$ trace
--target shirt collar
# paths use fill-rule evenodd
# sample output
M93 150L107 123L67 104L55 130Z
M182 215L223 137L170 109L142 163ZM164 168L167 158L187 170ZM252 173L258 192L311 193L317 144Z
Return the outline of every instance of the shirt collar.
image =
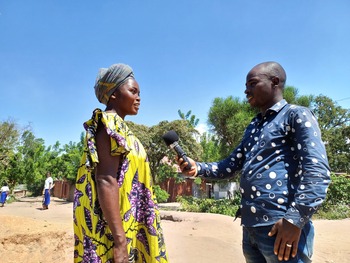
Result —
M288 104L286 100L284 99L282 99L282 100L278 102L268 109L266 110L265 114L265 116L268 111L272 111L279 112L284 106ZM260 113L259 112L257 116L260 120L262 118L262 114Z
M282 99L282 100L278 102L270 108L267 110L272 110L277 112L281 110L287 103L288 102L284 99Z

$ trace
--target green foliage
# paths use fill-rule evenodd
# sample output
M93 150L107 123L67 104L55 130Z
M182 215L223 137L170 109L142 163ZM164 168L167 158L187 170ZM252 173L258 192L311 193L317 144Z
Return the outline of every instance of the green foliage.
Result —
M315 219L321 219L336 220L350 218L350 206L342 203L340 203L329 207L328 208L327 210L321 208L314 216Z
M213 213L226 215L234 217L237 210L238 210L240 203L240 198L237 194L234 199L221 199L217 200L208 198L202 199L197 198L188 196L178 196L177 199L178 202L181 203L181 211L194 212Z
M301 96L298 95L299 93L298 89L292 86L286 86L283 91L283 96L286 101L291 104L294 104L306 107L310 107L313 101L313 97L312 95L306 96L305 95Z
M316 218L335 219L350 218L350 177L347 175L339 175L331 174L331 182L329 186L327 194L326 199L319 210L315 216Z
M168 194L165 190L161 189L159 185L154 185L153 188L154 193L156 197L158 203L163 203L167 202L168 198L169 198L170 194Z
M157 175L157 183L160 183L165 181L169 178L175 178L175 182L178 183L182 182L184 179L181 177L180 177L178 172L177 171L176 167L168 163L161 163L158 170Z
M142 143L147 153L153 179L155 183L157 183L163 180L167 177L172 177L174 174L172 169L168 170L169 174L167 176L162 165L166 160L171 167L175 162L175 152L167 147L162 138L165 133L171 130L175 130L180 139L179 142L182 148L188 155L194 159L198 159L202 152L201 144L197 143L194 137L198 132L191 126L189 126L186 120L176 120L171 122L165 121L160 122L160 123L149 128L145 126L128 122L129 127Z
M208 122L216 136L215 139L217 141L220 152L220 158L224 158L228 156L233 149L238 145L243 135L245 129L251 120L255 115L256 111L250 107L250 106L246 101L242 101L238 98L234 98L230 96L225 99L221 98L215 98L211 107L209 111L208 118Z
M13 189L14 186L9 182L10 176L11 174L9 170L11 169L13 164L17 162L18 156L16 152L16 146L19 142L20 136L20 131L17 124L12 120L8 120L0 123L0 177L1 181L5 182L6 181L9 185L10 189Z
M332 174L331 177L331 182L329 186L324 206L326 208L330 206L335 205L341 203L348 205L350 205L350 178L349 176Z
M54 179L59 178L66 178L69 180L75 180L79 163L82 153L82 138L80 143L70 143L61 147L58 141L54 146L45 147L44 140L40 138L36 138L29 127L23 128L19 128L17 123L0 123L0 138L8 138L2 141L3 145L0 148L0 156L6 155L6 159L0 159L4 161L0 163L0 181L6 181L12 191L17 184L26 184L30 192L34 195L41 195L46 172L50 171Z
M197 177L194 179L194 183L197 185L201 185L202 181L202 178L201 177Z
M182 120L186 120L187 121L189 126L193 128L197 126L199 121L199 120L195 115L191 115L192 111L191 110L189 111L185 114L180 110L178 110L178 114L179 116Z
M200 143L203 149L203 153L201 157L200 161L207 162L211 162L219 160L221 156L220 153L219 141L217 140L215 136L210 134L211 133L204 133L200 138Z
M329 98L322 95L320 95L315 98L313 106L313 110L318 119L319 124L322 134L323 141L325 142L329 163L333 172L350 172L350 149L349 145L350 137L350 110L342 108Z

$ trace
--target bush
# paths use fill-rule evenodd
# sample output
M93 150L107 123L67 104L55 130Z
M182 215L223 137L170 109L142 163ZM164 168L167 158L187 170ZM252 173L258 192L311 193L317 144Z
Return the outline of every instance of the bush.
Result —
M325 219L332 220L341 219L350 218L350 209L349 205L348 205L340 203L339 204L333 205L326 210L322 208L315 214L314 218L317 219Z
M153 188L154 193L157 199L158 203L162 203L167 202L168 199L170 195L165 191L166 190L161 189L159 185L154 185Z
M350 178L345 175L339 175L331 174L331 182L329 186L326 198L320 209L319 209L315 215L315 218L326 219L342 219L350 217Z
M331 177L331 182L329 186L325 203L329 205L335 205L339 203L343 203L349 205L350 205L350 178L344 175L338 175L332 174Z
M239 207L240 199L238 195L233 199L221 199L217 200L208 198L201 199L190 196L178 196L177 201L181 203L181 211L194 212L213 213L226 215L234 217Z

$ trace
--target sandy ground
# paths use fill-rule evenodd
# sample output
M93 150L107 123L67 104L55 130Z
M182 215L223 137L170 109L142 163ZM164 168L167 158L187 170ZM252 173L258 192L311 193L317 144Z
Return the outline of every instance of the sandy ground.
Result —
M72 262L73 249L72 204L59 199L54 198L48 210L41 210L41 198L24 198L19 202L9 204L0 209L0 262L10 263L15 262L38 263L42 262L59 263ZM161 211L162 217L162 224L170 263L201 263L224 262L245 262L241 249L241 229L239 220L233 222L233 218L221 215L170 211ZM318 220L314 221L316 229L314 263L343 263L350 262L350 219L333 221L329 220Z

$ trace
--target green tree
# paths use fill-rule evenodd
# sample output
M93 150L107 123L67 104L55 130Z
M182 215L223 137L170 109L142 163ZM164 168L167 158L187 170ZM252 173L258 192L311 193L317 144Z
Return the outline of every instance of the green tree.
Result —
M79 143L69 142L69 144L64 144L63 149L64 153L60 156L62 166L58 167L59 168L57 174L58 178L66 178L68 181L75 182L76 177L80 164L81 158L83 153L84 141L84 133L82 133L80 139Z
M44 140L40 138L35 138L34 134L28 130L22 134L21 142L22 141L20 146L18 146L18 151L21 155L21 159L18 164L18 170L22 172L19 174L13 174L12 176L16 183L26 183L30 191L35 194L42 190L43 179L45 174L49 169L50 162L47 162L44 157L45 157L45 149ZM41 187L38 187L39 183Z
M250 122L253 117L256 113L256 111L250 107L250 106L246 101L242 101L238 98L230 96L226 98L215 98L211 107L209 111L208 118L208 122L210 126L212 132L214 133L219 144L220 152L220 158L226 157L239 143L243 135L244 131L246 127Z
M175 153L167 147L162 138L165 133L171 130L176 131L180 138L179 143L183 149L187 154L195 159L198 159L202 152L200 144L196 142L194 136L197 132L194 128L189 125L187 121L183 120L176 120L171 122L163 121L158 124L148 128L146 126L128 122L129 127L139 139L142 143L148 155L149 162L152 175L154 182L157 183L164 178L162 164L167 161L172 165L175 159Z
M286 86L283 91L283 96L286 101L291 104L294 104L306 107L310 107L313 101L314 97L313 95L299 95L299 93L298 89L292 86Z
M201 156L201 161L206 162L211 162L216 161L220 159L220 155L219 142L215 137L215 136L209 133L206 132L202 134L200 138L200 143L203 149L203 152Z
M0 123L0 179L0 183L4 183L1 181L8 181L8 176L10 173L9 169L11 169L13 164L18 157L15 150L20 138L20 131L16 122L10 119Z
M185 114L180 110L178 110L178 114L181 119L187 121L192 128L193 126L193 128L197 126L199 121L199 120L195 115L191 115L192 111L191 110L189 111Z
M313 111L317 117L322 134L323 141L325 142L329 163L333 172L350 172L350 126L349 128L350 120L350 110L341 107L329 97L322 95L318 95L315 99L312 107Z

